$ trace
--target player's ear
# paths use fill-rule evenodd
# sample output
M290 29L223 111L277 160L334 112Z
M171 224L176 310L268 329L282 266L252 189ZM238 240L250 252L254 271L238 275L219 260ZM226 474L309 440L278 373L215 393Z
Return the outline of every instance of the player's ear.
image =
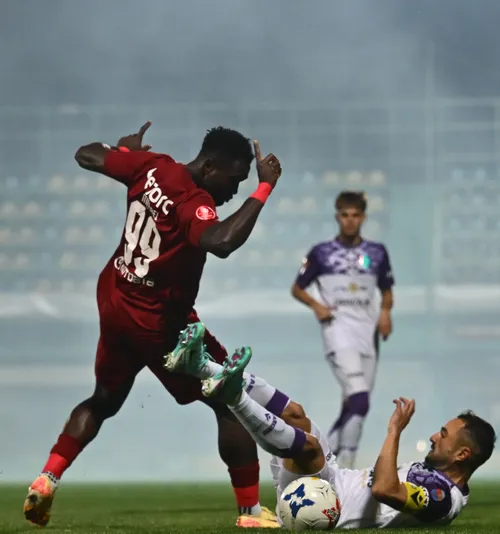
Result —
M471 457L472 453L471 448L467 446L463 446L461 447L460 447L456 455L456 460L460 462L463 462L467 460Z
M211 158L206 158L202 166L202 173L204 178L209 175L214 171L215 167L214 160Z

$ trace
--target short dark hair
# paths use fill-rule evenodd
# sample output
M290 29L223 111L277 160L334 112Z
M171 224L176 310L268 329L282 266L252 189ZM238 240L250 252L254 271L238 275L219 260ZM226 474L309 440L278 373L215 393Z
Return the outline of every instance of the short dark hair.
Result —
M209 156L215 159L220 158L231 161L242 160L250 164L254 157L251 144L249 139L243 136L240 132L220 126L208 130L203 141L201 151L204 155Z
M335 202L335 206L336 210L339 210L351 207L358 209L364 213L365 213L367 206L366 196L364 192L348 191L342 191L337 197Z
M491 424L478 416L471 410L460 413L458 417L464 424L463 431L471 445L471 457L464 462L470 469L473 472L487 461L491 456L494 449L496 438L495 432Z

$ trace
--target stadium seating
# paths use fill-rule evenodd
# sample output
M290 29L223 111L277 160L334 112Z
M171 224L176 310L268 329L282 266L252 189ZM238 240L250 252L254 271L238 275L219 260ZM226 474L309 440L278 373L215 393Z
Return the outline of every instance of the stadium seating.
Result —
M23 177L9 176L0 179L0 184L6 193L0 204L0 291L77 291L86 292L95 287L97 275L117 245L123 228L126 206L123 186L105 177L83 173L73 174L56 173L48 177L36 176ZM333 206L335 196L343 188L366 190L369 200L370 217L366 227L366 234L376 239L384 234L388 221L387 177L380 171L363 172L351 170L344 172L326 172L318 176L309 172L299 175L289 175L273 197L258 223L247 245L227 260L221 261L212 258L208 264L204 288L208 291L247 289L267 287L280 287L285 279L290 282L303 256L314 242L331 237L334 233ZM255 184L255 180L250 180L241 187L241 196L247 196ZM221 209L222 216L230 212L235 206L228 206Z

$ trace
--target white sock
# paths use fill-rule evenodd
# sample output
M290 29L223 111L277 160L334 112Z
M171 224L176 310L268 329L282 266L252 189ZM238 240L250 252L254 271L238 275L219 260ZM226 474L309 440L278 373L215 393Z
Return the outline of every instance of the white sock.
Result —
M251 507L239 507L238 509L240 514L242 514L254 516L259 516L262 512L262 508L260 504L260 503L257 504Z
M249 396L259 404L274 414L279 416L288 403L288 398L282 394L274 387L261 378L252 374L244 373L244 387ZM279 397L278 402L276 402L272 399L277 399Z
M263 449L271 454L281 457L292 457L304 447L306 437L304 432L287 424L277 416L272 414L254 400L243 390L240 397L235 405L229 406L230 409L254 439Z
M194 376L202 380L209 378L214 376L222 370L223 366L222 365L211 360L208 360L206 364L196 373L195 372Z
M343 427L339 427L333 431L328 437L328 443L331 451L335 452L338 451L340 443L340 436L342 428Z
M354 469L355 460L356 456L356 452L345 449L346 450L340 450L339 454L336 459L337 463L341 468L348 469Z
M341 460L345 459L351 469L354 464L354 461L361 437L365 417L356 414L350 417L343 426L340 434L339 451L339 457Z

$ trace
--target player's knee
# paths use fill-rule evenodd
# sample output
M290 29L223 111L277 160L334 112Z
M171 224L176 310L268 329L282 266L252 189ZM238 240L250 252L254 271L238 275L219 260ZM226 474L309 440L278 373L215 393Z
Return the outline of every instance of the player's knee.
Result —
M297 428L300 428L304 430L308 430L307 426L308 420L307 416L302 406L294 401L290 401L282 412L281 417L286 423Z
M369 393L365 391L353 395L349 397L348 402L348 408L350 413L354 415L358 415L364 417L368 414L370 406L369 401Z
M319 471L322 467L322 462L324 462L324 456L322 448L318 440L315 436L305 433L306 438L303 447L292 456L294 462L302 468L303 472L314 472Z
M304 447L304 453L305 453L309 455L314 455L314 456L321 453L322 455L322 449L318 439L313 435L311 434L307 434L306 432L306 441Z
M128 388L119 388L115 390L112 390L98 386L91 397L85 402L96 419L103 420L113 417L118 413L126 398L130 389Z
M121 406L121 403L117 403L114 399L109 399L93 395L83 403L88 409L92 414L96 420L101 421L112 417L117 414Z

